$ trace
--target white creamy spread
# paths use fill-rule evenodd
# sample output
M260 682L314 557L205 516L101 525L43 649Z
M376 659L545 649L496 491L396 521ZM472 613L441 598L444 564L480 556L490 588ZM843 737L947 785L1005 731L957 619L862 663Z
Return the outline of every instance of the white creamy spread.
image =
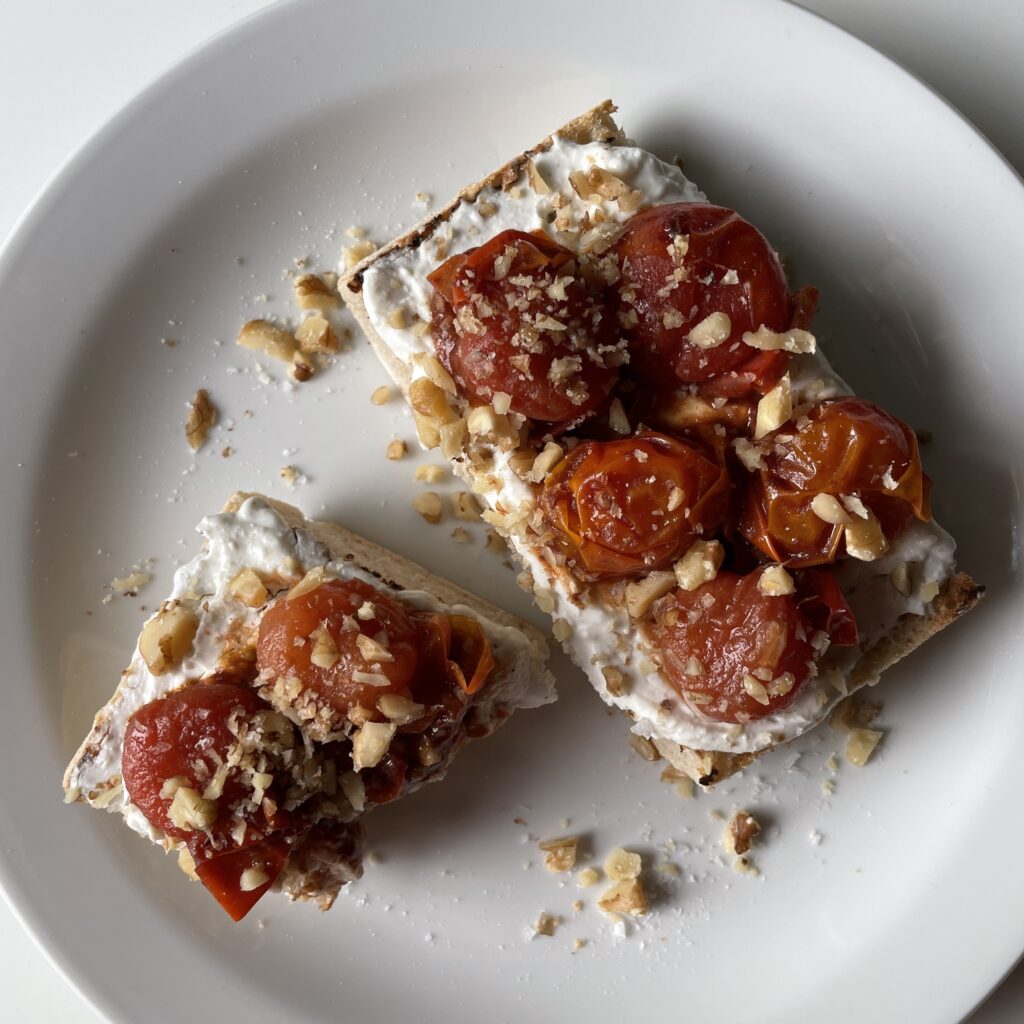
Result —
M698 749L744 753L795 738L824 719L846 690L821 677L808 680L795 700L781 712L744 725L717 722L674 698L668 710L660 702L677 694L650 660L650 651L627 612L578 606L538 553L513 534L508 539L540 588L549 589L554 603L553 617L564 619L573 630L563 646L606 702L634 716L633 732ZM954 566L955 541L935 523L913 522L885 556L871 563L849 559L837 567L837 577L854 611L860 636L859 647L830 649L829 660L847 670L862 652L893 630L901 615L928 613L927 603L918 596L922 584L944 584ZM645 194L649 204L707 201L679 169L638 148L600 143L580 144L556 138L550 150L534 157L534 163L549 186L571 199L575 220L595 203L579 199L569 183L569 174L596 164ZM433 352L430 338L390 326L387 318L398 304L414 311L424 320L430 321L428 274L440 265L429 239L415 249L398 251L374 263L364 274L362 297L373 326L395 355L408 363L415 354ZM475 204L463 201L437 230L447 238L447 256L478 245L505 229L548 230L551 197L534 192L524 176L518 181L519 195L489 187L480 195L497 209L485 219ZM820 353L793 356L790 372L794 405L853 393ZM480 495L493 509L499 497L503 509L513 515L533 500L531 489L513 471L504 452L494 450L495 472L500 488ZM893 586L887 575L900 562L907 562L913 591L906 597ZM622 671L626 681L620 696L610 693L601 667L611 665ZM599 201L606 218L621 222L630 218L612 201Z
M331 553L307 530L290 528L274 508L258 497L250 497L235 512L206 516L196 529L207 539L199 554L176 571L170 598L180 600L194 609L200 619L191 654L164 674L154 677L136 648L113 698L98 715L89 740L98 746L96 757L82 761L68 782L86 797L120 780L123 742L127 719L140 707L216 669L228 629L242 620L246 625L256 625L263 609L250 609L229 595L228 584L243 568L252 568L262 575L301 576L316 566L326 566L330 574L345 579L357 578L377 587L385 587L377 577L346 560L332 560ZM520 630L495 623L464 605L447 606L422 591L390 590L420 611L451 612L478 619L484 629L496 661L505 670L482 691L478 701L518 708L538 707L555 699L547 672L540 670ZM123 814L131 828L158 843L164 838L129 800L122 788L116 800L90 801Z

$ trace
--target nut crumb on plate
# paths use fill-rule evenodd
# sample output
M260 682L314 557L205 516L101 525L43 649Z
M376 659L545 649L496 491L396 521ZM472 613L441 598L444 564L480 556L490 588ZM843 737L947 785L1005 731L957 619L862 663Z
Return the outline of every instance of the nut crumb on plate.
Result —
M443 516L443 503L440 495L432 491L426 491L416 495L413 499L413 508L427 522L433 524L439 523Z
M760 824L754 817L744 810L736 810L730 818L723 833L722 844L727 853L738 855L745 854L752 846L761 830Z
M576 864L579 836L568 836L542 841L537 845L545 854L545 867L552 872L559 873L571 870Z
M185 426L185 432L186 440L192 450L198 450L205 442L209 431L217 422L218 415L217 411L205 389L198 389L190 404Z
M408 447L405 441L400 439L394 439L388 443L386 450L386 456L388 460L396 461L401 459L408 453Z

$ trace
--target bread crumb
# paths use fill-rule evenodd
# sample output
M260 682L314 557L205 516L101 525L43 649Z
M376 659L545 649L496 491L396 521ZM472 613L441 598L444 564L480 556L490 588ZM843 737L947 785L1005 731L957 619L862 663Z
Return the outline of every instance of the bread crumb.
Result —
M578 913L582 911L584 907L584 903L581 899L577 899L573 901L572 907L575 912Z
M601 910L610 915L627 914L639 916L646 914L648 909L646 896L638 878L630 878L615 883L604 892L598 901L598 905Z
M408 453L408 447L405 441L400 439L396 439L389 442L386 449L386 456L388 460L396 461L401 459Z
M308 478L295 467L292 465L286 465L280 469L279 474L284 483L291 489L295 489L298 485L308 483Z
M639 854L627 850L623 848L615 848L608 855L604 863L604 869L608 878L614 882L630 880L638 877L642 867L642 860Z
M577 879L578 885L582 888L589 888L596 884L600 879L600 873L594 868L588 867L581 870L577 875Z

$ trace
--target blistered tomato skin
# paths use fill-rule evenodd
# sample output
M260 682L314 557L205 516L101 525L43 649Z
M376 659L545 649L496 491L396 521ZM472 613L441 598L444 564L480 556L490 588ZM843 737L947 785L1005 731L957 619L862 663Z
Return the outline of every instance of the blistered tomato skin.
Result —
M793 326L794 310L780 263L764 236L732 210L706 204L680 203L652 207L629 220L614 249L621 268L617 314L626 331L630 350L630 373L639 376L645 384L661 389L683 383L700 383L705 393L730 397L770 390L786 370L790 356L783 351L760 351L743 343L742 335L764 326L781 333ZM730 319L731 333L718 347L702 348L687 339L690 331L712 313L725 313Z
M418 666L419 633L415 620L403 604L362 580L329 579L318 587L292 599L285 598L268 609L260 624L257 647L257 666L280 679L294 678L343 717L357 704L372 708L385 693L409 694ZM330 641L318 651L317 630L325 629ZM374 677L372 682L360 681L360 673ZM365 641L374 641L381 648L378 652Z
M476 405L489 405L499 393L510 396L510 410L535 420L556 424L577 421L598 407L616 382L623 357L617 324L608 307L609 289L596 272L587 276L572 252L543 236L508 229L471 251L453 256L428 277L435 290L432 302L432 331L436 352L466 398Z
M835 627L829 638L836 643L856 643L856 632L850 611L838 590L815 585L802 593L782 596L768 596L759 592L758 583L762 569L742 576L729 572L719 572L716 578L693 591L677 590L657 604L652 638L663 653L664 672L681 697L698 713L719 721L743 724L780 712L794 701L809 677L818 654L812 642L820 624ZM830 608L823 604L826 599L835 603Z
M154 827L175 838L191 841L197 832L180 828L168 817L172 798L160 795L168 779L182 778L200 795L218 766L238 742L238 725L232 731L231 723L251 720L253 716L268 710L268 705L249 687L228 683L198 683L146 704L129 718L126 727L122 758L122 777L129 797ZM209 831L216 843L221 843L234 823L231 810L240 799L247 798L252 791L235 772L228 775L216 804L217 816ZM203 772L197 772L197 760L205 765Z
M826 522L815 514L811 505L817 494L858 498L878 519L887 540L892 542L906 527L911 519L930 520L930 482L923 472L916 436L906 424L877 406L862 399L850 397L818 403L796 424L788 423L766 439L764 466L750 479L739 531L765 555L791 566L823 565L845 556L843 526Z
M710 535L722 523L728 508L730 484L724 468L696 447L652 431L619 441L584 441L548 477L539 501L543 516L579 573L595 578L628 574L660 568L672 563L697 536Z

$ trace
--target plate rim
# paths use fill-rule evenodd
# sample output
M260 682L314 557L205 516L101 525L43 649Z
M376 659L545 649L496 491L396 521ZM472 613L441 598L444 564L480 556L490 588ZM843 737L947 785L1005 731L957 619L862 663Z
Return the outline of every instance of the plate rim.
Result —
M19 250L82 171L122 132L132 130L146 105L177 85L193 66L211 61L222 48L235 45L246 33L263 32L267 24L296 17L299 9L320 7L322 0L277 0L269 5L249 13L212 33L160 69L115 111L70 150L35 193L0 243L0 286L7 277ZM101 983L85 975L60 947L59 938L22 889L6 851L0 848L0 896L47 961L99 1016L114 1023L121 1020ZM1024 189L1024 176L974 122L936 88L894 56L868 43L824 14L805 7L796 0L782 0L790 16L812 18L825 30L837 33L869 59L889 65L939 104L946 114L966 126L985 151L985 158L994 157L1016 187ZM959 1018L963 1022L991 996L1024 957L1024 925L1022 921L1017 953Z

